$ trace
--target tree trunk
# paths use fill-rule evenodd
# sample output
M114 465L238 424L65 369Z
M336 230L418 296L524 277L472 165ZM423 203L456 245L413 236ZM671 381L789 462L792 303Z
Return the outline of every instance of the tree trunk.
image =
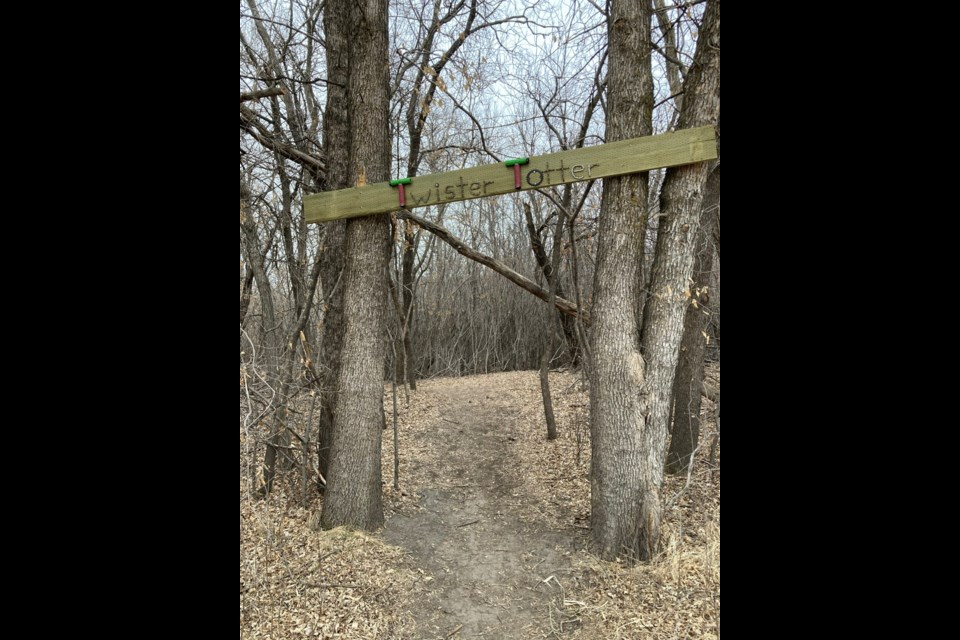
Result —
M318 470L324 478L328 477L330 448L332 443L334 412L337 397L336 388L341 362L341 343L343 320L343 282L344 248L346 233L346 221L335 221L327 224L324 254L324 266L322 274L325 310L320 351L320 363L322 367L321 382L321 406L319 414L319 428L317 444L318 454Z
M634 304L639 294L647 202L647 173L604 179L595 279L591 357L591 443L592 453L591 498L592 538L596 553L603 559L649 557L640 546L639 533L642 527L639 498L644 488L642 470L646 464L642 426L647 412L646 399L640 392L644 381L644 364L639 352L638 323ZM651 134L653 91L650 58L650 0L613 0L609 22L609 59L606 142Z
M262 367L268 385L273 389L275 401L280 403L275 409L282 405L279 396L281 384L280 366L282 346L281 329L277 321L272 292L272 288L266 269L266 262L260 250L257 227L251 212L247 211L247 203L241 199L240 225L244 238L244 249L258 289L261 307L261 322L264 338L258 360L254 365ZM278 437L278 416L274 415L264 459L264 485L262 489L263 496L269 494L272 489L275 476L277 456L276 442Z
M389 219L384 215L348 220L346 230L346 255L344 273L344 309L341 366L338 380L328 481L321 522L325 529L343 525L374 531L383 524L381 485L381 444L383 423L383 379L387 330L387 271L389 263ZM349 104L351 108L351 166L359 184L383 182L389 179L390 150L388 132L387 0L357 0L351 4Z
M416 390L416 376L411 335L413 327L415 272L415 260L417 239L413 223L409 220L403 220L403 233L401 270L398 276L398 286L396 291L398 300L397 308L399 329L394 350L394 366L396 379L405 382L410 390Z
M328 84L323 124L324 150L328 168L324 185L325 190L348 188L351 184L349 165L351 123L347 89L349 81L349 2L345 0L328 0L324 20ZM346 220L325 223L324 263L321 275L325 310L320 350L320 360L322 375L321 403L317 446L319 471L323 478L328 477L336 397L336 385L340 370L343 309L343 286L344 246L346 235Z
M569 189L567 189L564 200L564 206L558 211L550 262L542 265L547 280L550 294L548 305L552 309L555 303L559 288L559 280L558 276L564 227L569 209ZM555 440L558 436L549 383L549 368L551 349L549 334L549 328L554 326L551 313L548 317L548 331L545 331L545 343L540 363L540 374L541 390L547 427L547 440ZM570 351L574 350L571 344Z
M401 292L402 310L402 359L407 383L411 390L416 390L417 379L414 364L411 336L414 310L414 265L416 239L411 221L404 221L404 248L402 258Z
M244 280L241 287L240 302L240 326L243 326L248 311L252 296L252 289L254 274L253 270L247 264L245 271Z
M668 169L661 192L660 203L661 219L651 277L650 294L645 308L642 341L647 367L644 395L649 405L645 424L641 426L645 451L642 488L640 495L642 513L641 548L648 557L653 554L659 541L661 517L660 489L662 485L673 385L684 321L684 313L689 301L686 293L692 271L694 250L699 229L703 190L712 163L702 162ZM685 82L684 99L678 126L683 129L718 123L720 109L720 0L708 0L700 31L694 60Z
M706 345L705 330L709 319L708 310L711 292L710 287L713 271L713 229L720 198L720 171L718 166L711 174L707 182L701 215L701 228L698 238L690 290L692 303L686 310L678 363L673 390L673 415L670 448L667 454L666 472L672 474L686 474L694 452L699 444L701 395L704 390L703 377Z
M538 266L550 285L555 298L565 299L566 294L558 277L551 277L555 271L551 260L548 259L542 236L542 229L536 226L529 203L524 202L523 206L531 248ZM557 311L570 361L571 366L578 367L580 363L579 344L576 333L576 320L573 316ZM564 185L562 200L563 208L565 213L570 211L571 195L570 185ZM563 230L561 229L559 235L554 234L554 246L562 242Z
M555 440L558 436L549 383L549 376L550 346L548 342L545 346L541 357L539 373L541 392L547 429L547 440Z
M311 499L314 494L312 490L313 484L311 481L312 457L311 449L312 445L311 439L312 423L314 411L317 403L318 397L314 396L311 402L309 413L306 421L304 424L305 428L301 445L300 470L301 476L300 488L301 506L304 508L310 508Z
M681 77L687 72L682 66L677 50L675 26L665 5L664 0L654 0L654 11L661 36L663 58L670 91L673 97L675 108L679 111L682 107L682 84Z

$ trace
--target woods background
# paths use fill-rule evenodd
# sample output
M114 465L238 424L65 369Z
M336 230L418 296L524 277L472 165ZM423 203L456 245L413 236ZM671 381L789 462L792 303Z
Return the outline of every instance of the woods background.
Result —
M701 393L704 359L720 360L719 160L691 168L642 174L419 209L421 221L397 215L306 225L301 200L308 193L421 175L705 124L719 125L719 2L634 2L438 0L348 3L341 0L271 3L246 0L240 5L240 334L241 420L251 434L247 473L262 496L269 493L279 471L301 478L304 501L339 473L331 467L337 432L347 444L356 432L363 446L341 449L338 460L378 465L363 478L370 501L380 489L378 448L368 424L386 422L370 391L346 394L344 366L356 372L357 384L377 388L394 379L402 391L416 389L417 379L531 369L543 371L545 406L550 407L545 371L569 366L591 377L595 482L604 483L603 435L623 444L616 426L647 420L665 405L673 426L666 470L683 474L698 442ZM594 504L594 516L610 519L594 538L601 554L616 556L627 541L641 559L651 554L657 539L636 538L637 513L614 513L633 498ZM642 520L649 522L660 470L631 482L607 479L645 496ZM344 493L346 521L365 526L377 523L376 506ZM619 407L601 395L621 384L648 385L635 407ZM545 291L546 303L502 276L510 269ZM636 442L625 448L662 459L665 442ZM348 326L345 318L370 316L382 332ZM308 412L293 409L289 399L313 392ZM336 423L356 415L368 426ZM673 312L660 307L678 295ZM568 302L565 313L555 308L558 298ZM363 375L373 365L383 377ZM663 468L655 459L642 468Z

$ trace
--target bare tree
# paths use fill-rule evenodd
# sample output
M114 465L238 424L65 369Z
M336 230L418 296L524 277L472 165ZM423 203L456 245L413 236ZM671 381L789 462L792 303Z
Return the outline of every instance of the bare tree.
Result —
M673 474L686 474L699 443L701 399L703 390L704 360L707 342L706 330L709 319L709 310L715 250L713 240L720 200L720 168L718 164L707 180L701 215L701 227L697 241L690 287L690 304L686 310L678 362L673 390L673 411L671 437L666 463L666 472Z
M424 129L435 99L437 90L446 86L440 75L470 34L477 16L477 0L461 0L445 6L439 1L433 3L431 17L420 24L424 31L416 48L417 55L409 55L402 63L399 78L408 70L412 70L414 75L405 109L405 121L408 137L409 150L405 177L416 177L422 160L422 146ZM416 255L419 244L419 237L410 221L402 224L401 263L402 267L399 280L399 319L401 326L396 362L396 368L400 378L405 380L411 389L416 389L416 381L411 334L414 317L414 290ZM457 18L461 13L465 14L465 25L436 59L432 58L443 28Z
M241 154L241 165L246 167L247 178L240 190L248 192L246 215L241 217L244 251L253 272L262 311L266 340L264 353L271 386L277 390L264 461L264 494L271 491L279 458L287 467L295 462L288 446L290 435L296 433L301 442L309 441L288 420L287 401L296 391L297 356L314 340L314 332L309 325L324 257L319 248L325 229L308 229L298 203L303 193L319 190L327 167L318 144L319 107L311 90L304 90L313 77L313 47L318 40L319 2L306 5L296 14L301 26L295 28L264 15L254 0L246 0L249 31L241 28L240 40L249 73L241 75L251 89L241 93L240 127L246 136L256 142L260 150ZM282 279L271 279L265 270L270 253ZM303 36L304 47L291 47L289 41L294 32ZM276 246L272 246L274 233L262 230L267 222L276 230ZM289 302L287 315L279 312L278 301ZM254 194L253 183L260 185Z
M670 13L664 0L654 0L654 12L661 37L661 46L654 45L664 60L668 85L675 108L678 113L681 108L683 91L683 78L686 74L687 69L680 57L680 49L678 48L677 23L671 19Z
M412 178L418 175L425 156L435 153L438 149L423 149L428 136L427 125L441 103L440 95L446 96L465 111L451 86L449 68L457 68L462 76L469 76L466 62L458 59L465 44L480 32L527 21L524 14L501 15L501 11L510 5L499 1L460 0L445 2L435 1L424 5L414 2L408 10L415 16L413 46L398 48L399 62L391 88L394 100L403 104L394 108L406 131L407 158L404 177ZM398 377L405 379L411 389L416 389L417 371L412 340L416 318L415 295L418 267L424 262L417 260L421 237L414 225L408 221L400 226L400 267L397 279L400 309L398 316L401 327L397 335L399 342L395 364ZM471 149L473 145L458 143L462 151ZM470 80L464 84L463 93L469 93Z
M328 0L323 19L328 83L323 123L324 151L329 164L324 186L329 191L351 186L349 163L350 156L351 116L348 91L350 77L349 10L344 4L344 0ZM328 477L336 400L336 387L340 369L343 314L343 291L342 280L346 231L346 221L338 220L326 224L326 258L320 275L325 296L323 329L320 350L323 373L321 379L321 405L318 429L318 471L323 478Z
M700 220L705 184L713 163L703 162L667 169L660 197L661 222L658 231L657 245L651 277L650 294L645 308L642 341L648 372L642 392L649 409L642 430L645 454L641 468L642 482L640 495L642 515L640 534L641 548L646 558L653 555L660 536L661 508L660 489L662 485L673 386L683 328L684 313L690 300L689 286ZM678 125L685 128L718 123L720 114L720 0L707 0L694 59L684 85L684 98Z
M383 423L383 378L386 350L387 289L386 280L389 261L389 218L382 215L348 220L346 228L346 256L343 276L344 302L342 352L333 425L333 436L327 488L321 519L324 529L344 525L370 530L378 528L383 522L381 487L381 442ZM350 40L348 100L352 116L351 129L350 166L357 184L386 181L389 177L390 155L389 132L387 127L389 106L387 0L356 0L336 7L350 13Z
M596 274L592 337L591 418L592 456L591 495L592 538L597 552L602 558L650 558L650 550L640 541L646 518L639 500L645 489L643 469L648 464L642 427L647 417L648 407L645 395L641 393L645 380L645 368L638 339L639 325L635 302L638 298L646 223L647 173L604 179ZM606 111L606 142L652 133L653 84L650 57L651 0L619 0L610 4L608 93Z

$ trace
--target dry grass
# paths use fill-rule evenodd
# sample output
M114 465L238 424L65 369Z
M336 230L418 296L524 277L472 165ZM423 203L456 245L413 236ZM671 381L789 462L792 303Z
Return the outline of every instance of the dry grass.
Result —
M241 427L240 506L240 639L332 638L358 640L415 638L410 601L422 595L424 574L405 562L403 551L382 543L378 537L340 528L329 531L316 530L322 500L316 496L308 508L300 506L299 483L295 474L281 475L269 500L255 499L250 493L249 456L246 445L250 440Z
M392 440L385 433L383 452L384 503L388 513L408 513L421 509L416 496L421 488L455 481L438 476L432 434L438 421L465 419L443 414L449 394L476 394L480 401L512 406L502 428L520 463L514 472L523 478L522 519L565 533L581 547L572 554L571 571L554 576L542 585L554 595L549 611L531 613L530 623L517 630L518 638L672 639L718 637L720 608L720 474L706 465L713 430L713 404L704 398L703 442L691 478L668 478L663 494L670 505L664 517L662 555L653 563L633 568L599 561L584 548L589 524L589 399L578 378L568 372L550 375L560 438L547 443L536 372L513 372L457 379L424 380L407 408L400 398L401 492L392 490ZM319 533L310 526L321 506L318 498L307 508L298 507L295 478L282 478L268 502L249 498L245 432L241 429L241 591L240 604L241 638L295 638L299 637L361 639L418 638L414 618L433 578L417 566L405 551L384 544L380 537L338 530ZM719 388L719 368L710 368L711 383ZM393 402L386 387L385 399L389 424Z
M667 477L663 493L670 507L665 513L660 556L651 564L628 568L616 563L603 562L585 551L579 553L578 573L560 578L567 604L562 613L582 619L582 626L564 638L640 639L705 638L717 637L720 611L720 526L719 445L714 470L708 468L708 453L715 430L714 405L704 397L701 445L690 477ZM589 473L590 453L589 428L589 399L586 384L571 373L551 374L551 386L560 437L554 442L545 441L546 426L539 394L539 383L534 371L499 375L520 376L509 385L516 389L519 406L523 472L527 479L527 487L539 487L529 513L530 518L549 519L558 529L589 528L590 497ZM719 366L709 366L708 378L717 389L720 385ZM577 464L578 435L581 459Z
M404 563L402 551L386 545L376 537L340 529L323 532L310 530L308 510L282 507L283 497L275 496L271 501L241 504L240 603L240 638L342 638L346 639L395 638L413 638L413 621L408 613L408 600L424 576Z

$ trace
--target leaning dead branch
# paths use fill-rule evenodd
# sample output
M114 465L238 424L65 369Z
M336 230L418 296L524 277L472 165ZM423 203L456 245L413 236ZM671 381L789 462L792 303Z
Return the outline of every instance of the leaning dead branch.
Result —
M533 281L515 271L502 262L471 247L444 227L412 213L408 210L397 211L397 218L410 220L432 233L448 244L460 254L488 267L526 291L547 303L550 299L550 292ZM558 310L572 317L579 317L583 323L588 325L591 323L589 313L578 309L575 303L560 297L556 297L555 306Z

